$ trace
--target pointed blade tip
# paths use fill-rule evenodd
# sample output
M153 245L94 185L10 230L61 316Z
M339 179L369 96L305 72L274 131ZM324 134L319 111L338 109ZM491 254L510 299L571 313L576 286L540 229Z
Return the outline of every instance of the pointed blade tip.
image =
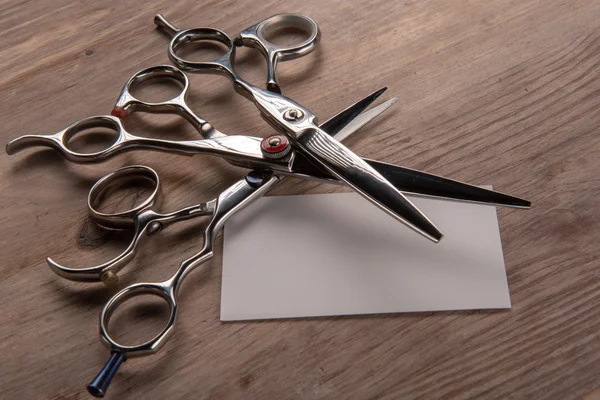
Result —
M375 92L375 94L379 95L384 93L388 88L385 86Z
M435 243L439 243L439 242L444 236L440 231L436 229L436 231L432 232L426 232L428 233L423 232L419 232L423 234L429 239Z

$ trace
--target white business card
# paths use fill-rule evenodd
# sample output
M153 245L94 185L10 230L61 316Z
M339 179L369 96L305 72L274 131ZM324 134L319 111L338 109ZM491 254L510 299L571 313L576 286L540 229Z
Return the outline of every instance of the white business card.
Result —
M437 245L416 233L354 193L263 197L236 214L225 224L221 310L222 321L425 311L510 308L510 298L495 207L410 196L411 201L425 213L445 235Z

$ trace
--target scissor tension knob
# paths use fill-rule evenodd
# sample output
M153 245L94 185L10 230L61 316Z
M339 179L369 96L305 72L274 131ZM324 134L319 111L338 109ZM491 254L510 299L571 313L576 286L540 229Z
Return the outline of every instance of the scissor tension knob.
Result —
M268 158L274 159L281 158L285 156L290 152L291 148L289 141L284 135L278 134L269 136L263 139L261 143L261 149L264 156Z
M283 118L287 121L292 122L300 120L304 117L304 113L300 110L299 109L291 108L292 109L289 109L283 114Z

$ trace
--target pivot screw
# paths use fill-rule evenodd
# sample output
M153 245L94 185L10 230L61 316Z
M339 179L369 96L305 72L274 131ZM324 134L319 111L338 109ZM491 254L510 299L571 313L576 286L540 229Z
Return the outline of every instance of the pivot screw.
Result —
M275 159L283 158L290 152L291 148L290 144L287 138L283 135L278 134L269 136L263 139L261 143L261 149L263 154L266 158Z
M292 122L300 120L304 117L304 114L301 110L297 109L289 109L283 114L283 118L288 121Z

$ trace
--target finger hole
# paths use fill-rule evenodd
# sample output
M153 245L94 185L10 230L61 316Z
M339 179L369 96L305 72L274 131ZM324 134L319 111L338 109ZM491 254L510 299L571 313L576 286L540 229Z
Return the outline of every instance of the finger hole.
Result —
M185 31L176 36L173 42L173 49L177 57L190 62L209 62L218 60L226 54L233 47L229 37L220 31L208 28L203 28Z
M156 183L147 178L140 176L134 176L126 179L120 179L104 189L98 196L95 203L94 208L98 212L106 214L116 214L126 212L135 209L140 205L150 198L155 189Z
M264 21L259 27L257 31L259 37L264 40L272 44L276 47L295 48L303 47L313 42L316 38L318 29L315 23L306 17L300 15L288 14L283 14L274 16Z
M168 325L172 310L172 305L161 295L154 293L148 292L146 293L132 293L129 297L125 298L112 313L110 317L110 322L107 327L107 332L111 339L123 346L138 346L152 340L160 335Z
M221 43L213 41L204 40L200 41L190 42L187 44L178 48L176 53L180 58L188 60L192 62L208 62L219 59L221 57L226 54L229 49Z
M270 43L278 47L292 47L300 45L307 41L310 37L310 33L298 27L286 26L279 27L274 27L268 30L265 30L264 39Z
M117 142L119 135L118 128L110 126L86 126L68 131L64 144L66 148L73 152L81 154L90 155L106 150Z
M88 204L92 214L102 226L113 228L124 228L132 225L136 213L143 208L154 204L159 190L159 182L158 177L152 169L142 166L130 166L115 171L100 179L91 189L88 200Z
M154 75L150 75L144 79L134 80L129 90L133 96L141 101L148 103L158 103L167 102L181 95L185 88L185 82L180 77L173 75L158 74Z

